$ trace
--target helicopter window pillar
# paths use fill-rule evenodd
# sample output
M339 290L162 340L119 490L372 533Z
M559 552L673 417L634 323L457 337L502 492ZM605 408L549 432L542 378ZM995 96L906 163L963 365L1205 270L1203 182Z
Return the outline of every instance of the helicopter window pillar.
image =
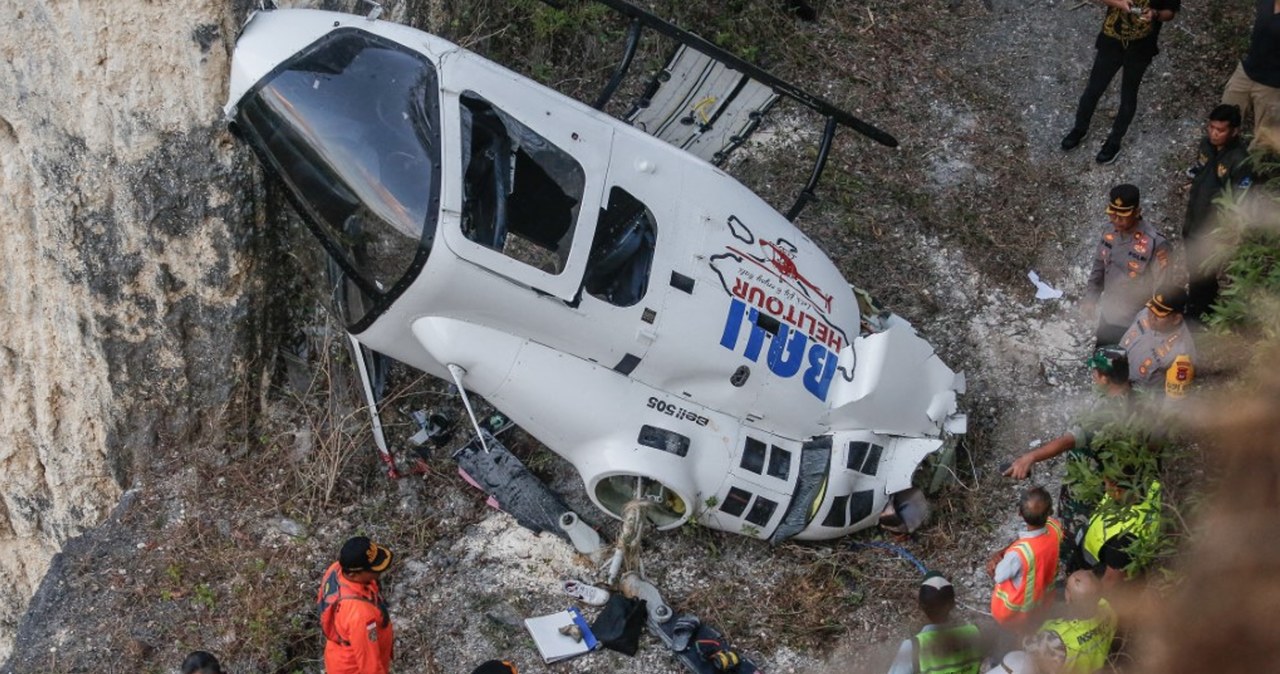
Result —
M463 173L462 231L468 239L550 274L561 274L568 261L577 218L585 187L585 171L575 159L543 137L473 92L467 91L460 95Z
M633 196L616 186L610 190L607 208L601 210L588 259L584 283L585 290L593 296L616 306L633 306L643 298L647 289L656 240L656 227L652 212Z

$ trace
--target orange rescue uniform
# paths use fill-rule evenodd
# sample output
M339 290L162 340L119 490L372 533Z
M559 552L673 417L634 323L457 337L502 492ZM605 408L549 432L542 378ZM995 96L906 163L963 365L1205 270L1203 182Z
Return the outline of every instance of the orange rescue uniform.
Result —
M324 657L326 674L388 674L393 654L394 633L386 606L380 595L377 581L361 584L350 581L341 572L339 563L335 562L326 570L318 596L318 602L326 595L326 585L331 591L335 582L338 589L338 598L332 606L332 622L328 626L322 618L326 639Z
M997 584L993 592L990 608L993 616L1000 625L1013 628L1026 624L1031 615L1045 600L1048 594L1048 589L1053 583L1057 572L1060 544L1063 536L1060 522L1051 516L1046 524L1046 531L1038 536L1018 538L1005 550L1015 552L1020 557L1022 585L1016 588L1014 582L1017 577L1008 579Z

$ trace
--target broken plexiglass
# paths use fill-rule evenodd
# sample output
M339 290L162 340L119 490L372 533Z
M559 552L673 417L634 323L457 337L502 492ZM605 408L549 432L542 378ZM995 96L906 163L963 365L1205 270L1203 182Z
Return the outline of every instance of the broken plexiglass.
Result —
M475 93L468 91L460 95L463 172L462 230L468 239L550 274L563 272L569 256L585 184L585 174L581 165L563 150Z
M601 210L587 265L584 288L591 295L616 306L632 306L639 302L646 294L656 240L656 227L652 213L640 201L618 186L610 190L607 208Z

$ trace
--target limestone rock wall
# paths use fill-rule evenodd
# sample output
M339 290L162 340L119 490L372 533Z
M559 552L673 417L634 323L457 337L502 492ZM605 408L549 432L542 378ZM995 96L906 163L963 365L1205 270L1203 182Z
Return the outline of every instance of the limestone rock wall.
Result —
M261 193L249 155L227 135L221 122L231 44L250 2L194 0L177 4L147 0L0 0L0 183L0 478L0 584L19 599L0 603L0 662L7 658L17 620L62 542L101 521L157 449L215 433L257 340L257 310L249 303L254 247L260 237Z

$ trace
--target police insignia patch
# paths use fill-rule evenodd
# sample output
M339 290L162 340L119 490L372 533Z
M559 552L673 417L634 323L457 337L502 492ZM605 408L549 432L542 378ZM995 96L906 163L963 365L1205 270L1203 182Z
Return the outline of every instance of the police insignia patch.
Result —
M1225 177L1228 173L1228 167L1220 162L1217 166L1217 175L1219 179Z

